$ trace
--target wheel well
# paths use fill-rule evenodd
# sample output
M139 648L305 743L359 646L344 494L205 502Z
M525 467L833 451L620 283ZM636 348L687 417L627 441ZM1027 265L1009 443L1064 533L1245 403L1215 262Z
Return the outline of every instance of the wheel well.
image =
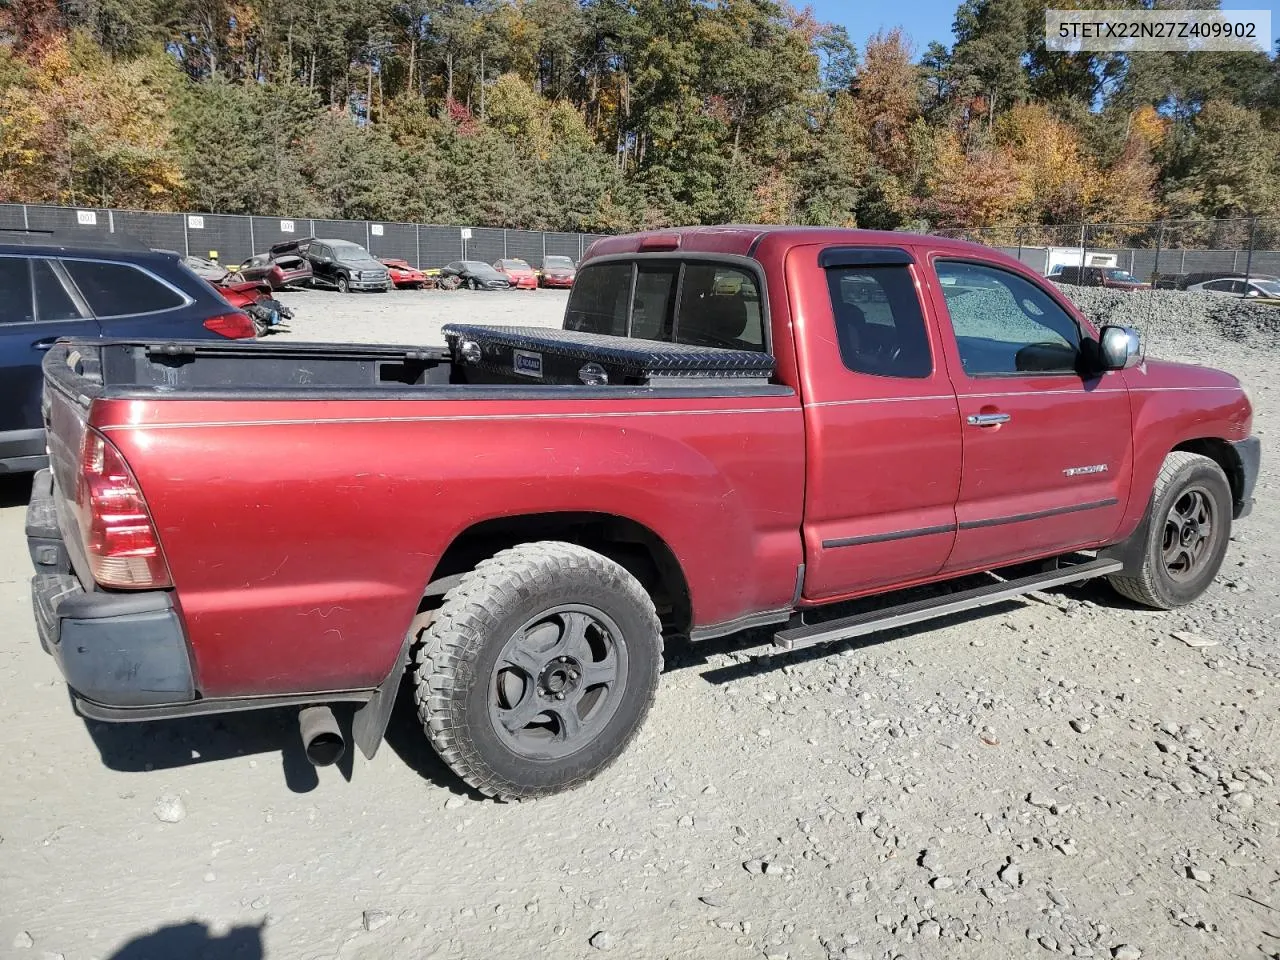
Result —
M1230 443L1218 438L1201 438L1182 442L1175 447L1174 451L1183 451L1207 457L1217 463L1225 473L1231 489L1233 501L1237 506L1242 502L1244 495L1244 467L1237 453Z
M665 541L646 527L629 519L608 514L584 512L558 512L503 518L477 523L460 534L449 546L433 571L432 582L471 570L480 562L501 550L527 542L557 540L578 544L610 558L636 577L652 598L666 634L687 634L692 624L692 611L688 585L677 558Z

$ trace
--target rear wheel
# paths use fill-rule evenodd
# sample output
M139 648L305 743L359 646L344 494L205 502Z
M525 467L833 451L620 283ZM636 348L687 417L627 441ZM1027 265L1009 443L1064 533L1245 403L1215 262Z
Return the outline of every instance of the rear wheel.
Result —
M344 274L338 277L337 288L338 292L345 294L349 292L349 280Z
M1159 609L1170 609L1190 603L1202 595L1218 574L1228 546L1232 520L1233 500L1228 480L1219 465L1207 457L1184 452L1173 452L1167 457L1157 478L1152 498L1142 568L1135 577L1110 577L1110 582L1119 593L1136 602Z
M467 783L488 796L509 799L538 797L570 789L594 777L619 756L635 735L654 701L662 662L661 628L651 599L637 580L616 562L582 547L564 542L538 542L505 550L478 565L446 596L416 654L416 700L419 717L436 752Z

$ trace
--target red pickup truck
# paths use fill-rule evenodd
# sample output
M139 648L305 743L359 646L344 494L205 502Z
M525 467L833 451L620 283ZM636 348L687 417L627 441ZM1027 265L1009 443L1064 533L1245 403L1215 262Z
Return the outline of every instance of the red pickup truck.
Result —
M654 702L665 645L777 624L773 649L791 650L940 616L1062 583L1105 575L1129 600L1164 609L1195 601L1220 570L1233 522L1250 511L1260 457L1249 400L1237 379L1213 369L1145 359L1131 328L1096 329L1056 288L1008 257L979 246L922 235L729 225L599 239L582 262L561 330L447 327L448 348L123 341L62 341L46 357L45 414L52 467L37 478L27 521L37 628L87 718L125 722L295 704L312 762L333 761L349 736L371 757L407 669L424 731L445 762L483 794L510 799L552 793L591 778L622 752ZM891 591L873 610L815 612L818 607ZM331 706L356 704L352 731L336 721Z

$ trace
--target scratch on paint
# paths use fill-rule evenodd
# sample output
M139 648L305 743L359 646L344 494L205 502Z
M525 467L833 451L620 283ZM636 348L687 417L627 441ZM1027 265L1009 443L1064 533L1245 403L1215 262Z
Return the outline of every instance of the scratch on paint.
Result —
M335 606L323 611L320 607L313 608L304 612L302 616L308 616L315 614L323 619L327 619L336 612L345 612L346 608L341 606Z

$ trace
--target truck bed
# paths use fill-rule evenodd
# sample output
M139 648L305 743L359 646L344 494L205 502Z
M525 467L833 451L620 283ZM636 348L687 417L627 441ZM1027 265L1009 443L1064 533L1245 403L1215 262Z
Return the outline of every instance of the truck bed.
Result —
M49 352L44 370L57 381L76 380L79 390L88 385L92 396L119 398L135 396L178 395L186 399L240 398L270 400L284 396L365 399L375 397L514 398L534 392L540 397L561 395L576 398L672 395L689 397L787 395L791 389L769 383L773 358L758 354L752 378L741 376L741 367L724 365L724 376L717 376L714 365L700 376L665 377L649 383L613 383L603 386L543 382L536 378L516 377L514 382L496 382L490 370L455 362L448 348L405 345L374 346L359 344L106 340L61 343ZM628 352L650 364L655 353L651 346L621 338L596 338L620 342L599 351L602 361L614 365ZM701 348L703 354L737 356L736 351Z
M427 583L452 546L507 518L615 518L623 530L650 531L687 568L691 627L707 627L791 604L802 554L800 535L804 485L804 417L796 391L781 384L708 383L625 386L465 383L444 350L421 347L70 341L55 345L45 359L46 399L60 528L68 543L80 540L67 499L74 496L85 430L93 429L121 452L147 501L171 575L192 650L196 687L204 697L238 697L373 687L388 675ZM727 577L721 560L732 555L741 569Z

